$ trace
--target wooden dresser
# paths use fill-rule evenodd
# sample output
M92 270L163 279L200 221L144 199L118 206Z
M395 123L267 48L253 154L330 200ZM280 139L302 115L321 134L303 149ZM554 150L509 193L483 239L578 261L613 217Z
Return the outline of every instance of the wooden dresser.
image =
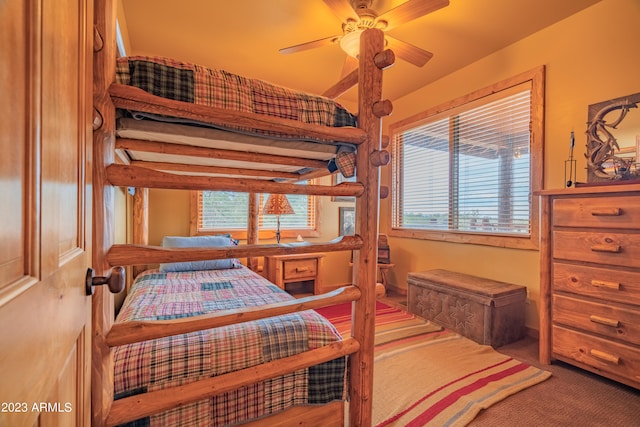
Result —
M640 184L614 184L603 186L541 192L542 228L540 302L540 361L549 364L554 358L640 389Z

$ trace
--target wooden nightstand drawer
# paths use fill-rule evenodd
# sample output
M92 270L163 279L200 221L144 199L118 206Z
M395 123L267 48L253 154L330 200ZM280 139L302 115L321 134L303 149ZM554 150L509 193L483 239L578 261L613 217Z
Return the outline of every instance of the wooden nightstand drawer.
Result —
M640 305L640 273L606 268L582 266L555 262L553 266L553 291L569 292L580 295L621 303Z
M284 262L284 268L283 275L285 280L293 279L297 279L309 277L315 277L317 273L317 259L307 259L303 260L289 260Z
M554 294L552 304L552 310L553 322L577 328L586 332L590 332L635 344L640 344L640 312L636 310L631 310L602 303L592 302Z
M636 197L624 197L608 198L598 197L596 198L581 198L559 199L554 200L553 204L554 216L554 226L579 227L614 228L619 228L640 229L640 200Z
M640 386L640 350L626 345L615 343L609 340L555 326L552 330L553 351L556 356L573 360L590 367L599 372L607 373L614 378L636 387Z
M632 233L553 231L553 258L589 262L619 266L640 267L640 235Z

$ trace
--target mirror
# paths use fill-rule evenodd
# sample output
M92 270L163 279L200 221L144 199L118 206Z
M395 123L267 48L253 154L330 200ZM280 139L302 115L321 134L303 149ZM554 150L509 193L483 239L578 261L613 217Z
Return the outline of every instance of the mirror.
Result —
M636 107L640 100L640 93L630 95L590 105L588 109L587 140L587 151L586 155L588 173L587 182L601 182L640 179L640 112Z

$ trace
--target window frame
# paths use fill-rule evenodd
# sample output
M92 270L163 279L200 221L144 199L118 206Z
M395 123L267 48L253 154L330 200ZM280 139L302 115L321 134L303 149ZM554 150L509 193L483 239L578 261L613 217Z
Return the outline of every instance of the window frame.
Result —
M495 93L529 82L531 87L530 162L530 207L530 234L525 236L484 233L458 230L434 230L414 229L394 227L394 220L399 202L400 193L398 189L402 180L402 171L398 170L397 158L393 160L391 171L392 193L390 211L388 218L388 235L396 237L493 246L509 248L539 250L539 198L532 195L543 188L544 174L543 164L544 152L545 67L541 66L534 69L509 78L484 88L431 108L390 125L389 130L395 149L397 144L395 136L405 130L418 126L429 118L445 113L449 110L473 103Z
M235 239L247 240L248 229L216 229L206 230L200 229L198 225L199 209L199 203L201 190L190 191L190 235L195 236L225 234L231 234ZM281 224L281 238L288 239L294 239L299 235L307 238L320 236L320 223L319 219L321 198L309 195L309 197L314 199L315 217L314 227L301 229L283 228ZM275 235L276 227L266 227L258 226L258 239L274 239ZM262 206L257 202L258 215L261 215ZM249 193L250 197L252 194L260 198L262 193ZM247 215L249 211L249 206L247 206ZM259 217L260 224L262 224L261 218ZM264 198L263 203L267 200Z

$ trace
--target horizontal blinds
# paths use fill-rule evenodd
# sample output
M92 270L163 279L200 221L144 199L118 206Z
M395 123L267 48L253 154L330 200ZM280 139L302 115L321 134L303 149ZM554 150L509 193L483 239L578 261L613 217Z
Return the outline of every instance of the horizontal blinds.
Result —
M531 97L529 87L505 94L498 94L454 111L423 122L418 126L396 135L400 188L394 214L394 226L404 228L430 229L522 234L530 232L530 123Z
M407 132L402 135L403 150L401 160L402 175L401 208L400 212L402 225L408 228L430 228L447 227L449 215L449 178L448 167L450 159L449 146L449 119L442 119Z
M199 202L198 229L203 230L233 230L235 229L246 230L248 226L248 208L249 194L227 191L199 191Z
M198 196L198 230L203 231L228 230L246 230L248 225L248 208L249 194L245 193L226 191L199 191ZM295 213L290 215L280 215L281 229L315 229L316 223L316 199L312 196L296 194L287 197ZM259 195L259 225L261 229L270 229L275 230L277 219L275 215L263 215L262 210L269 193Z

